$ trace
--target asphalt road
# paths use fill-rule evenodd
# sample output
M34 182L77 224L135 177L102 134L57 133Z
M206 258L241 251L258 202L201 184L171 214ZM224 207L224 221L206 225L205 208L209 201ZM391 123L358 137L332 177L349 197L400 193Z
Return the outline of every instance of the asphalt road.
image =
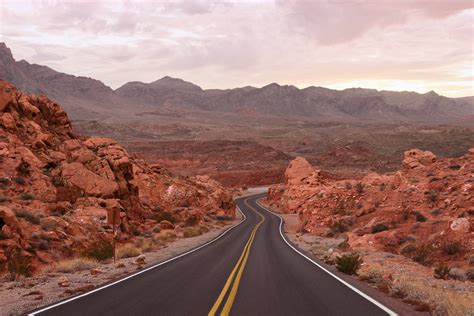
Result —
M122 281L87 294L39 310L31 313L42 315L88 315L264 315L386 315L390 313L384 306L340 281L291 248L280 235L280 218L261 208L255 201L263 195L237 199L237 204L246 217L245 221L228 231L223 236L198 250Z

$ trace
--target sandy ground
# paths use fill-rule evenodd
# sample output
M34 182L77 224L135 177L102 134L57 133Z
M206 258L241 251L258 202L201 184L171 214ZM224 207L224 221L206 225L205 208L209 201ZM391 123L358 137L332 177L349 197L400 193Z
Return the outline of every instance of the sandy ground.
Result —
M149 252L144 253L145 257L145 264L138 264L134 261L138 258L119 259L116 263L112 262L101 264L97 268L102 272L94 276L90 270L81 271L73 273L63 273L51 272L13 282L4 282L0 283L0 315L16 315L23 314L30 310L62 300L68 297L89 291L104 284L121 278L190 250L213 239L231 226L239 222L241 217L239 213L236 220L223 227L198 236L180 239L169 243L162 248ZM70 286L62 287L58 285L58 281L64 281L66 278Z
M435 315L474 315L474 283L469 281L447 280L434 279L432 268L422 266L403 256L380 251L368 251L358 250L364 261L357 277L348 276L337 271L334 265L334 259L345 251L340 249L340 245L346 240L342 238L328 238L298 233L299 221L297 214L283 214L278 210L272 209L284 218L284 232L291 242L327 269L351 284L355 285L369 295L401 315L427 315L431 313Z

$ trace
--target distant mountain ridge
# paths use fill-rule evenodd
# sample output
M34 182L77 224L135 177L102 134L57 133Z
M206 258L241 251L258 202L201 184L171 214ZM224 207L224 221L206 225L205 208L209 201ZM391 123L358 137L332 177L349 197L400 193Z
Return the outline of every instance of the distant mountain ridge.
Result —
M15 60L10 50L4 43L0 43L0 78L11 82L24 91L36 94L45 94L63 105L70 113L73 119L92 117L107 113L111 116L116 109L133 111L138 106L151 109L163 107L171 107L186 110L213 111L239 113L243 111L266 115L336 120L373 120L380 121L387 120L437 122L446 122L454 120L472 119L474 112L474 97L452 98L441 96L432 91L425 94L410 92L378 91L373 89L352 88L343 90L333 90L321 87L310 87L302 89L292 86L273 83L261 88L248 87L222 90L218 89L204 90L195 84L167 76L150 83L146 83L135 81L127 83L115 90L95 79L70 75L58 72L48 67Z

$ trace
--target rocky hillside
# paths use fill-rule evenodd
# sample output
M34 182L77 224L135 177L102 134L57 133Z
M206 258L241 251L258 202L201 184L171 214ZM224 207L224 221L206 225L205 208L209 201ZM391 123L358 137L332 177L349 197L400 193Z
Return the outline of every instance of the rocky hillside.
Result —
M248 87L222 90L216 89L204 90L192 83L169 77L165 77L150 83L136 82L128 82L115 91L101 82L92 78L78 77L58 72L48 67L29 63L25 61L15 61L10 50L4 43L0 43L0 78L12 82L22 90L37 94L45 94L65 106L74 119L89 119L99 116L117 116L117 109L135 113L139 108L143 111L155 111L159 109L180 109L188 111L209 111L285 117L309 118L323 120L372 120L379 121L394 120L406 122L451 122L455 121L470 122L474 114L474 101L472 97L458 99L441 96L432 91L427 93L381 91L356 88L339 91L314 86L303 89L287 85L283 86L273 83L261 88Z
M431 152L414 149L405 152L402 169L393 173L382 174L370 173L359 180L337 180L329 174L315 169L302 157L297 158L290 163L285 174L285 184L271 187L267 202L286 212L299 214L301 232L322 236L345 235L351 249L381 250L404 255L423 265L445 265L465 269L474 264L474 147L461 157L439 159Z
M111 223L115 220L118 227L118 242L127 240L135 236L158 237L165 231L172 231L175 236L183 236L184 227L196 227L234 218L233 196L219 184L205 176L187 177L178 177L157 165L149 165L145 161L129 155L126 150L111 139L103 138L87 138L74 133L67 115L58 104L43 96L28 95L19 91L12 85L4 81L0 82L0 271L8 268L16 259L26 263L27 273L33 273L42 265L46 265L64 258L84 253L96 242L110 242L112 235Z

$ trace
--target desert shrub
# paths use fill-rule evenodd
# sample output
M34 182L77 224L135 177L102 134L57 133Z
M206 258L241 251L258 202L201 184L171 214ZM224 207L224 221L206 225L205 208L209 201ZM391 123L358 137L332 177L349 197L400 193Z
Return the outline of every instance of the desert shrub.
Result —
M4 202L8 202L9 200L9 198L5 196L1 195L0 196L0 203Z
M360 194L364 192L364 188L365 188L364 184L360 182L359 181L356 185L356 192Z
M8 239L8 238L2 230L0 228L0 240L4 240Z
M38 250L45 251L49 249L49 244L47 240L40 240L37 247L38 247Z
M197 236L202 234L202 231L199 229L192 227L186 227L183 232L183 236L186 238Z
M26 184L26 180L23 177L19 176L17 177L15 177L13 178L14 182L20 185L24 185Z
M177 220L176 219L170 212L164 211L160 213L150 215L150 219L156 220L158 223L164 220L166 220L172 223L176 223Z
M216 219L220 221L229 221L233 219L229 216L224 215L224 216L219 215L215 217L217 218Z
M26 220L31 223L36 225L40 224L40 220L39 217L27 211L21 210L14 210L16 217L25 219Z
M335 264L336 262L336 268L340 271L346 274L352 275L356 274L360 267L363 261L359 254L353 253L349 253L351 254L344 254L340 256L336 257Z
M19 276L23 276L27 277L31 276L31 258L22 254L20 250L10 251L6 252L7 262L7 269L9 273L10 280L13 281L17 280Z
M378 223L380 224L377 224L373 226L371 231L372 233L373 234L388 230L389 228L388 226L382 223Z
M379 186L380 191L384 191L387 185L385 183L381 183Z
M127 258L139 256L141 254L141 250L134 245L132 244L125 244L117 249L116 254L116 256L118 259Z
M30 176L31 173L30 168L30 164L26 161L22 160L22 161L16 168L16 170L19 176L27 177Z
M330 229L333 234L342 233L347 231L347 228L345 224L341 221L337 221L330 225Z
M27 200L31 200L35 199L35 195L31 193L27 192L23 192L25 193L21 193L20 196L21 199L26 201Z
M345 208L344 203L340 202L342 203L338 203L334 209L332 211L333 214L341 215L345 215L346 213L346 212Z
M458 170L462 167L460 165L456 164L452 165L451 165L448 167L452 170Z
M352 188L352 184L349 182L345 182L345 189L347 190L351 190Z
M401 217L403 221L407 221L409 218L411 214L412 213L408 210L404 210L401 216Z
M412 213L416 216L415 217L417 222L426 222L427 220L427 218L421 213L416 211Z
M438 191L434 189L432 189L430 190L425 192L425 196L428 202L433 202L433 203L437 201L438 197Z
M192 215L190 216L186 219L185 224L187 226L194 226L199 223L199 219L196 215Z
M411 255L412 260L423 265L427 265L428 264L428 260L429 250L427 246L421 245L422 246L418 246Z
M434 268L434 277L438 279L443 279L445 280L449 278L449 273L451 269L451 268L447 266L442 265Z
M140 236L142 233L139 227L134 225L130 225L130 230L132 234L132 235L136 236Z
M432 215L436 216L441 214L442 212L442 210L438 208L434 208L431 212Z
M88 270L97 267L98 263L96 260L89 258L81 257L77 257L79 258L74 258L61 261L57 263L55 267L55 271L63 273L71 273L79 271Z
M40 226L43 230L47 231L51 231L56 229L58 226L59 225L55 222L50 220L41 220L40 222Z
M108 259L113 257L113 247L111 243L107 241L103 240L99 240L101 241L96 241L90 244L84 252L84 256L86 257L95 259L100 261Z
M410 243L401 248L400 253L404 255L407 255L412 253L416 250L416 246L414 244Z
M10 182L9 178L5 177L0 177L0 186L7 186Z
M448 242L444 244L443 249L444 253L445 253L448 255L454 255L463 251L463 247L461 242L459 241L451 241L453 242Z
M350 249L350 244L346 241L344 241L340 243L337 247L339 249L343 251L346 251Z

